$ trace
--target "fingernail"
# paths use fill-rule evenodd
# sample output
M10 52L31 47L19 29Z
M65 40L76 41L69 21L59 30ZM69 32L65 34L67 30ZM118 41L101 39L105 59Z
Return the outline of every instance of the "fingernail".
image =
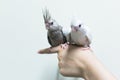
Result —
M38 54L41 54L41 51L38 51Z

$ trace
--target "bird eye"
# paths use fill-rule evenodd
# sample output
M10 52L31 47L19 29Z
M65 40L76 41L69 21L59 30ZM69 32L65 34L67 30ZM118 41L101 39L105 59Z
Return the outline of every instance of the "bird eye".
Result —
M78 26L81 27L81 24Z
M50 25L53 25L53 22L51 22Z

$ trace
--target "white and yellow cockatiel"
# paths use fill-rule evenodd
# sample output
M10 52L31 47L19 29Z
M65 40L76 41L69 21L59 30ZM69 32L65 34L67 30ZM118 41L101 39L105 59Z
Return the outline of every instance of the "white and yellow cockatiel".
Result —
M69 37L70 37L69 40L70 44L73 44L84 47L90 47L91 42L92 38L91 33L88 27L84 25L80 19L74 18L71 22L71 31Z

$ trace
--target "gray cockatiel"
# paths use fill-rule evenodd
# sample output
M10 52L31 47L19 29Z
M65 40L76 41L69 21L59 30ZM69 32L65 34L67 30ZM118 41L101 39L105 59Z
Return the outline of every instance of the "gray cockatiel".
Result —
M72 20L71 25L71 31L69 37L70 35L70 42L71 44L75 44L83 47L90 47L92 37L91 36L90 30L89 30L87 26L86 26L81 22L82 21L76 18Z
M63 33L62 28L54 19L52 19L50 14L48 10L46 8L43 12L43 16L45 24L45 26L48 31L47 33L48 39L49 44L53 47L57 46L66 42L67 42L66 38Z

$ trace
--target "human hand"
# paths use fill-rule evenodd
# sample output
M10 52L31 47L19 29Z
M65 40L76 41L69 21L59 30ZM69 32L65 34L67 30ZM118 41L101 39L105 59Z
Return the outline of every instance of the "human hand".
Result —
M86 52L87 54L90 53L90 48L83 48L72 45L69 45L67 42L66 44L62 44L56 47L52 47L40 50L38 53L43 54L47 54L56 53L58 54L58 58L59 64L58 62L60 73L65 76L79 77L83 75L83 69L84 67L83 62L85 58L86 60L85 56Z
M56 53L58 54L58 58L59 64L58 62L59 68L60 73L64 76L75 77L81 77L85 79L86 80L118 80L108 71L107 70L96 57L93 52L88 46L88 48L84 48L72 45L64 44L62 44L56 47L49 48L43 49L39 51L40 54L44 54L48 53L46 54Z

